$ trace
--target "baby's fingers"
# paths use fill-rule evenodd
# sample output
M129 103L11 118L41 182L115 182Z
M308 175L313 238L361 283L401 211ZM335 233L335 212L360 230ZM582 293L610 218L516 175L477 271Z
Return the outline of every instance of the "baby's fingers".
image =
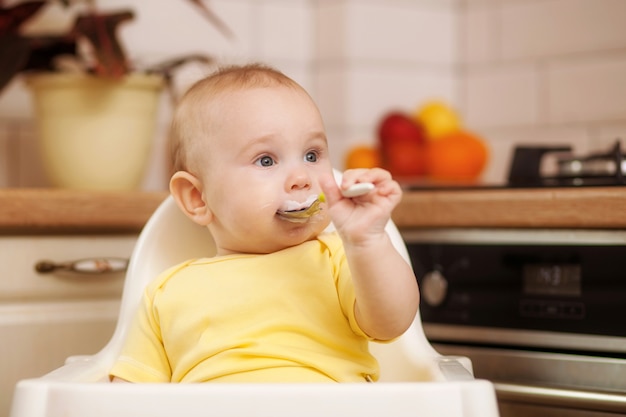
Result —
M320 186L321 188L327 203L330 206L334 205L337 202L342 199L342 195L339 188L337 184L332 176L327 176L320 179Z

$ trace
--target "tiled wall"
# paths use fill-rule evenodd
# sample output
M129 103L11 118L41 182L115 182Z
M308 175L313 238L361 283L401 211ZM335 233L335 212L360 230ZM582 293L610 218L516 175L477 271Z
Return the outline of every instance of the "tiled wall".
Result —
M504 178L513 143L542 144L546 145L571 144L577 153L608 150L618 137L622 138L622 146L626 148L626 8L624 0L466 0L462 6L460 31L461 59L462 63L460 105L468 125L490 140L494 157L484 176L488 179Z
M143 64L187 52L209 52L226 62L263 61L282 69L306 87L318 103L326 122L335 164L340 167L345 150L356 143L373 143L376 124L384 112L394 108L409 111L428 98L443 98L460 110L467 128L488 139L493 154L484 179L493 182L504 180L513 143L572 144L578 152L607 148L617 136L626 137L626 24L626 3L622 0L214 0L209 2L236 33L236 40L226 40L194 12L188 2L172 5L173 0L99 0L101 8L136 6L137 20L124 26L121 32L133 57ZM28 94L18 81L0 96L0 186L43 186L46 182L37 158L36 138ZM143 189L164 189L167 179L163 168L165 132L172 111L164 99L152 162ZM190 66L176 78L181 89L208 70ZM44 19L44 23L57 21L59 13ZM164 14L170 23L171 31L163 27Z
M435 97L452 102L457 102L459 81L457 72L458 48L458 0L362 0L330 1L317 1L316 14L315 93L334 145L335 165L341 167L344 154L349 147L361 143L374 143L376 125L384 113L393 109L412 111L420 102Z

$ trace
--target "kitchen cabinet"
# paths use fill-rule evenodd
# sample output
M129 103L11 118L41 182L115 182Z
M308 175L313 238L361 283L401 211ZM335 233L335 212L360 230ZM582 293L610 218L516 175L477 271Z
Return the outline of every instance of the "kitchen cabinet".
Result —
M64 262L100 258L129 258L143 224L164 197L165 193L89 193L73 191L16 189L12 190L0 190L0 342L0 416L8 415L15 384L20 379L40 376L62 365L69 356L95 353L106 344L114 331L124 282L124 271L99 273L80 273L57 270L51 273L40 273L35 270L35 264L40 261Z
M34 267L37 262L43 260L62 262L88 258L114 257L129 258L136 240L136 235L132 234L119 235L15 236L0 236L0 315L0 356L2 360L0 386L0 415L7 415L15 383L20 379L42 375L62 365L67 356L82 354L93 354L105 345L114 330L124 278L124 272L110 272L101 274L68 272L38 273Z

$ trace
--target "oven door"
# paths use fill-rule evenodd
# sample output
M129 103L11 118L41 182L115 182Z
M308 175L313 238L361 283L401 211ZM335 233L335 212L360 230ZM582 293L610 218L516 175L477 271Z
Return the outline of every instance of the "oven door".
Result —
M439 352L445 355L461 355L471 358L476 377L491 380L495 385L503 417L518 416L626 416L626 326L622 323L626 313L626 282L623 278L626 267L626 231L556 230L520 230L438 229L403 232L420 287L422 298L420 308L425 334Z
M593 417L626 416L626 363L624 359L564 353L544 352L442 343L433 342L436 350L445 355L461 355L469 357L472 361L475 377L494 381L501 417L545 417L580 416Z

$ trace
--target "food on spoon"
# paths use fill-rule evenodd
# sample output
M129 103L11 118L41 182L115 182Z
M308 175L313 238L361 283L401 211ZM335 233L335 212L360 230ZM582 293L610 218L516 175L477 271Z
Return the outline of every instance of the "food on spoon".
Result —
M308 221L313 216L319 213L321 210L320 204L326 201L322 194L320 195L310 195L305 201L301 203L291 200L286 201L283 209L281 209L276 213L283 219L293 222L302 223Z
M309 208L319 197L318 195L312 194L304 202L300 202L292 200L287 200L279 211L284 212L292 212L305 210Z
M277 214L284 219L293 222L302 223L307 221L312 217L318 214L322 209L321 204L327 202L324 193L320 193L319 195L310 195L305 201L301 203L291 200L286 201L284 205L285 208L277 211ZM375 188L374 184L367 182L363 183L356 183L344 190L341 190L342 195L346 198L353 198L367 194Z

